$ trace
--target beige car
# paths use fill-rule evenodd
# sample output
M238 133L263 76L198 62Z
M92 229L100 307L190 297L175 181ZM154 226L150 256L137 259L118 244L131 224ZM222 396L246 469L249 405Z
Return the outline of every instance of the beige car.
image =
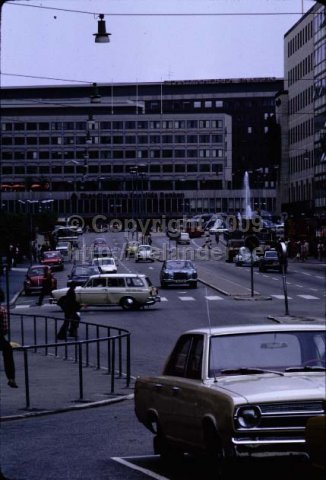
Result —
M286 324L262 324L204 328L188 331L180 336L168 359L161 375L137 377L135 387L135 412L138 420L154 434L154 452L164 456L187 453L209 454L221 461L240 454L307 452L305 429L308 419L325 415L326 386L325 381L325 324L292 323Z
M76 296L76 300L83 305L95 305L120 306L126 310L136 310L143 306L148 306L160 301L157 288L153 286L150 280L146 275L140 274L116 274L101 274L91 276L87 282L82 286L77 286L75 290ZM52 291L52 296L55 302L67 293L67 288L57 289Z

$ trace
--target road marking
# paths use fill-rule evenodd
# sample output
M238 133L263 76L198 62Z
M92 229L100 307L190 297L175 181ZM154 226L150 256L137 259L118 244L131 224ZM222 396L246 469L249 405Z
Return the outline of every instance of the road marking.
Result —
M272 279L278 281L279 279L280 278L272 277L271 276Z
M284 298L285 300L285 296L283 295L274 295L272 294L271 296L277 299L283 300ZM294 298L290 297L286 297L291 300Z
M325 278L321 276L317 276L314 278L323 279Z
M299 284L296 284L294 285L300 288L303 288L303 286Z
M179 299L183 301L195 301L195 298L188 296L180 296Z
M168 301L167 297L161 297L161 302L163 302Z
M111 457L111 459L117 462L134 470L139 471L143 473L148 476L157 480L169 480L168 478L163 476L144 468L134 464L130 462L125 459L117 457ZM146 457L127 457L130 458L135 459L144 458L148 458L148 456Z
M296 295L299 297L310 300L319 300L319 297L314 296L310 295L306 295L302 294L303 295Z
M206 296L204 297L208 300L214 300L212 301L217 300L223 300L223 298L219 296Z
M308 276L312 276L312 274L304 272L302 272L302 274Z

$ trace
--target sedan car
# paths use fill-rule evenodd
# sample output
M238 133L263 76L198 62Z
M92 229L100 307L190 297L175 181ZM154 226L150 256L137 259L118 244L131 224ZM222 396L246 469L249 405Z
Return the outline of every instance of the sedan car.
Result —
M24 282L24 291L25 295L30 295L33 293L40 293L43 283L46 274L48 270L50 270L48 266L39 264L32 264L28 269ZM57 289L57 279L51 274L52 289Z
M77 264L73 266L73 267L70 274L68 276L67 287L69 287L73 285L76 286L80 286L84 285L89 278L93 275L99 274L100 272L97 266L93 265L85 264Z
M50 266L52 270L63 270L64 268L64 259L62 255L59 251L53 250L49 250L51 251L44 251L40 259L40 262L44 265Z
M135 255L135 260L136 262L143 261L149 261L154 262L155 258L154 257L154 253L152 248L150 245L144 244L146 245L139 245Z
M272 249L264 251L264 256L260 259L259 264L259 270L260 272L264 272L268 270L276 270L280 272L282 272L282 267L277 250ZM285 266L285 272L287 269L287 263Z
M326 327L323 322L312 324L293 322L204 328L186 331L178 339L166 363L161 375L141 376L136 379L134 400L136 417L154 434L154 452L163 455L171 455L187 453L207 454L219 461L242 454L307 453L305 430L308 419L325 415L326 381L325 371Z
M94 258L92 261L92 265L98 267L99 271L102 273L116 273L117 271L117 265L115 259L112 257L97 257L99 258Z
M71 259L72 253L72 246L71 242L65 241L59 241L56 246L55 249L56 251L60 252L64 259L69 260Z
M160 274L160 283L162 288L166 287L170 285L187 285L193 288L197 288L197 282L198 276L196 268L194 264L189 260L167 260L163 262Z

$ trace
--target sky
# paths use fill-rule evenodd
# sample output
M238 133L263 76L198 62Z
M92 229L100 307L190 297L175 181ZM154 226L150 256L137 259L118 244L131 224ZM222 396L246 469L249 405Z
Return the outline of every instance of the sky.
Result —
M266 77L283 77L283 45L284 35L315 2L311 0L13 0L3 5L1 23L1 86L55 85L91 83L142 82L156 82L160 81ZM99 13L104 13L107 32L111 33L110 43L98 44L94 41Z

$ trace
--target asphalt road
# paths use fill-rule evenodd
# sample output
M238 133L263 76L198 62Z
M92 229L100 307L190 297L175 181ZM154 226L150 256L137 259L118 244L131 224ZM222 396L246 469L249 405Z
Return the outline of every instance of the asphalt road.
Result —
M2 471L12 480L116 480L121 479L136 480L154 478L161 480L195 480L228 479L236 475L257 478L265 477L291 480L316 479L322 476L302 458L292 457L285 459L272 457L259 459L245 458L233 463L218 476L217 467L209 470L203 459L185 457L181 462L170 465L162 463L158 457L153 455L152 436L137 420L134 414L132 399L112 406L3 423L0 430ZM131 333L132 376L160 372L167 356L179 334L184 330L207 325L238 324L252 322L269 322L268 316L285 314L281 274L275 273L260 274L256 269L254 275L255 290L261 294L260 300L252 301L247 296L237 297L230 292L226 295L201 283L196 290L183 288L160 289L162 302L148 309L135 312L126 312L118 308L89 308L82 312L82 318L95 322L119 326L128 329ZM293 264L289 266L288 281L289 308L292 315L312 315L325 317L325 276L324 266L319 264ZM250 289L250 269L226 263L223 257L223 246L219 245L220 259L199 260L219 278L226 278L235 284L246 285ZM147 272L154 284L159 285L160 262L148 263L137 263L119 258L119 271ZM17 299L14 310L24 312L55 311L58 307L49 305L46 300L43 307L35 307L37 297L26 297L22 295ZM125 240L123 233L96 235L105 236L119 256L119 249ZM72 265L67 264L64 272L57 272L59 286L65 286L66 277ZM167 237L153 235L153 245L162 248ZM82 239L87 247L96 234L86 234ZM192 242L193 251L197 251L202 241L196 240Z

